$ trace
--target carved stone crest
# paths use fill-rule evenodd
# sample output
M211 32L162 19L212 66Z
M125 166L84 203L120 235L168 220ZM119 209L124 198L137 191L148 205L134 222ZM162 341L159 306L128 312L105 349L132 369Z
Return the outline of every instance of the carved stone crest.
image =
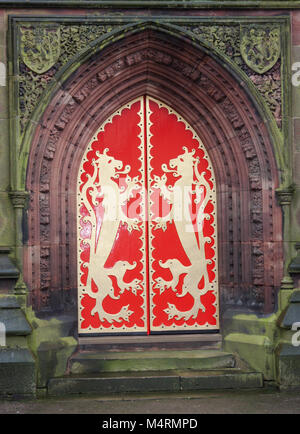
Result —
M49 70L58 60L60 53L60 30L58 26L44 26L36 27L32 26L28 27L26 26L20 28L21 36L21 56L23 61L28 68L36 73L41 74Z
M273 67L277 61L280 55L280 27L275 25L257 25L246 26L240 26L240 41L241 39L240 48L242 57L246 64L254 71L260 74L265 73Z

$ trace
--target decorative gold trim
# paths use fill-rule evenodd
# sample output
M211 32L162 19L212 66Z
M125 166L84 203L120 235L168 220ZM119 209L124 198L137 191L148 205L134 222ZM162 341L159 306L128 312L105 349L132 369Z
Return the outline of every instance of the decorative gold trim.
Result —
M140 97L123 106L113 114L103 123L89 143L83 156L79 170L77 185L77 232L78 254L78 315L79 317L78 326L80 334L89 334L103 332L115 333L134 332L145 332L147 328L146 283L145 244L145 216L144 212L145 206L144 165L144 154L143 150L144 138L144 128L143 130L144 117L143 98ZM144 281L143 279L144 292L143 294L144 302L142 306L144 310L144 327L136 326L129 328L125 326L117 327L112 324L109 328L102 326L95 328L90 327L83 329L81 326L82 319L81 312L83 308L81 305L81 300L88 291L90 297L95 295L81 283L81 276L80 267L82 264L80 258L82 251L80 245L82 240L80 233L82 229L80 222L81 218L79 210L84 203L83 193L80 192L81 181L80 176L83 171L83 166L86 162L88 152L90 152L92 144L97 138L99 133L105 130L106 125L112 122L114 117L122 114L122 111L129 108L136 102L140 102L140 112L139 110L140 121L138 125L140 129L139 137L140 141L139 150L140 148L141 173L142 191L141 189L142 199L141 208L143 211L142 215L141 232L142 248L141 246ZM102 312L104 319L111 321L117 321L121 319L127 321L132 313L124 306L121 311L115 314L107 314L103 309L102 302L107 293L101 295L95 292L96 306L93 310L95 314L98 311ZM100 254L94 255L92 267L96 268L100 268L103 272L105 260L108 256L104 258L100 250ZM106 237L101 245L112 245L115 238L113 234L108 231L105 235ZM85 190L93 186L97 178L96 168L97 161L93 163L95 168L94 175L86 183L87 186ZM99 157L103 160L107 159L114 160L113 156L109 156L109 150L107 147ZM119 278L118 283L123 281L123 276L126 269L131 269L127 263L124 273L118 265L117 273ZM129 230L137 229L136 224L126 220ZM100 277L101 281L106 278L105 273L97 273ZM97 223L94 221L92 225L95 229ZM105 239L112 236L113 240ZM116 164L121 163L115 160ZM96 196L92 198L96 201ZM89 276L91 268L89 266ZM125 168L126 171L131 168ZM93 217L90 215L89 220Z
M77 206L79 210L83 202L80 190L81 181L80 176L83 171L83 166L87 160L87 154L90 152L92 143L96 140L99 133L105 130L106 125L112 122L115 115L121 115L123 110L129 108L138 101L140 102L140 112L139 110L140 121L138 125L140 129L139 137L140 141L139 149L141 166L140 170L142 177L141 181L143 186L141 194L142 198L141 205L142 212L141 213L142 223L140 223L142 246L141 245L143 270L142 273L144 277L143 282L144 291L143 295L144 301L143 305L144 313L143 317L144 323L144 327L134 327L128 328L125 326L117 327L112 324L108 329L102 326L96 329L91 327L81 329L81 299L87 290L81 282L81 275L80 268L81 264L80 255L82 251L80 244L82 240L80 234L81 228L80 221L81 217L78 211L77 218L78 262L78 309L79 321L78 326L80 334L115 333L127 333L146 332L147 328L147 293L146 289L147 281L147 269L146 258L148 253L149 267L150 294L149 298L150 308L150 317L151 323L154 318L153 311L153 294L150 293L154 283L153 272L153 238L152 230L154 226L152 208L153 204L151 197L152 190L151 185L152 180L150 178L152 157L151 152L152 146L151 141L152 135L150 130L152 124L150 119L151 113L149 102L151 100L168 110L168 113L176 115L178 122L183 122L187 130L191 131L195 140L199 143L199 147L203 152L205 157L209 164L208 168L212 175L211 179L215 187L215 180L213 168L208 154L203 144L197 134L185 120L175 111L163 103L153 98L147 96L144 103L144 97L140 97L123 106L112 115L103 123L89 143L82 159L79 171L77 185ZM215 264L214 271L216 276L213 282L208 285L202 295L209 290L213 290L216 300L214 304L216 311L216 325L213 326L207 323L202 325L196 324L190 326L186 324L179 326L176 324L169 326L151 327L151 331L170 331L215 330L219 329L219 311L218 288L217 226L216 221L217 210L216 195L216 189L210 192L210 198L214 205L214 213L215 219L212 225L214 228L214 236ZM149 217L148 236L150 241L147 243L145 238L147 221ZM103 152L103 158L110 154L108 149ZM145 186L146 177L145 170L147 166L147 186ZM147 151L147 165L145 159L145 147ZM199 311L197 305L193 309ZM145 213L148 207L148 217ZM197 281L197 276L194 276L194 280ZM189 311L188 315L195 313ZM148 206L146 206L146 200L148 200ZM145 251L148 244L148 252ZM199 306L202 302L199 300ZM169 313L172 314L172 308ZM135 229L134 227L128 230Z
M210 192L210 198L214 205L214 213L215 219L212 225L214 228L214 236L215 264L214 271L216 276L213 282L206 286L202 291L201 295L203 295L209 290L213 290L216 300L214 304L216 308L215 319L216 317L216 325L213 326L207 323L202 325L195 324L191 326L184 324L181 326L174 324L170 326L151 326L151 331L165 331L176 330L180 331L191 330L212 330L219 329L219 306L218 283L218 264L217 227L216 220L217 212L216 189ZM202 142L194 130L185 120L182 116L165 104L147 95L146 101L147 144L148 164L148 173L151 173L151 162L152 158L151 151L152 147L151 140L152 136L150 129L152 124L150 118L152 113L150 109L149 101L152 100L160 107L166 108L169 114L174 114L179 122L183 122L187 130L191 131L193 135L193 139L197 140L199 144L199 148L204 152L204 155L209 164L208 168L211 172L213 185L216 186L213 167L208 154ZM157 283L153 277L153 249L153 239L152 230L154 226L152 218L154 214L150 213L149 226L149 243L150 277L150 287ZM177 267L182 265L179 261L170 259L165 268L170 268L173 277ZM202 305L199 297L199 303L195 303L193 307L187 314L189 318L193 315L197 314ZM179 316L175 306L169 305L168 313L171 319L175 315ZM148 176L148 186L149 208L150 210L153 204L151 198L152 190L150 186L150 176ZM191 271L191 275L190 280L197 281L197 276L193 275L197 273L198 277L202 272L194 267ZM150 292L151 325L154 318L153 309L153 291ZM202 270L205 275L207 271L207 263L204 263L205 270ZM167 224L164 220L158 227L163 227ZM173 264L172 271L169 262ZM166 187L166 194L169 193ZM185 313L182 312L183 318Z

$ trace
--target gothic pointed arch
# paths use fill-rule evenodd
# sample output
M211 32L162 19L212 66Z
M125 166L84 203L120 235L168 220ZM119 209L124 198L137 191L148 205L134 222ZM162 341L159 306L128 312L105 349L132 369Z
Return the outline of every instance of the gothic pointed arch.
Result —
M140 96L146 94L163 102L181 114L190 124L205 145L215 172L217 186L219 257L219 277L221 306L232 305L242 306L269 313L274 310L275 296L280 284L282 270L277 265L282 259L282 239L281 212L275 200L275 189L280 185L273 147L266 125L249 96L239 81L206 52L186 40L149 28L131 34L108 45L77 68L59 88L43 113L37 125L31 145L27 172L26 187L30 194L28 214L28 230L29 236L24 255L24 277L29 287L33 306L37 311L57 311L72 308L76 299L77 278L76 261L76 180L79 166L87 145L101 124L120 107Z

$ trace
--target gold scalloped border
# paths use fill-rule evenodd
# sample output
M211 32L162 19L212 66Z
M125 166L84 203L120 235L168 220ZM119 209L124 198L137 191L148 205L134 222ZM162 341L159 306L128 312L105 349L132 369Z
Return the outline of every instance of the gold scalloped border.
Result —
M80 267L82 264L80 257L82 250L80 246L82 239L80 235L81 228L80 223L81 216L80 215L79 210L82 205L82 196L80 190L81 181L80 179L81 175L84 171L83 166L87 160L87 154L90 152L93 142L96 141L99 133L104 131L107 124L112 122L114 117L122 114L123 110L130 108L135 103L139 101L140 103L140 109L138 113L141 121L137 124L140 128L140 133L138 136L140 140L140 145L137 147L141 150L139 159L141 163L141 167L140 172L142 176L142 182L144 182L145 176L144 169L145 165L144 148L145 137L144 136L144 108L143 97L139 97L128 103L123 106L115 112L100 126L87 146L80 165L77 178L77 190L76 194L77 206L77 267L78 297L78 333L83 334L112 333L121 333L130 332L134 333L147 332L147 305L146 301L147 293L146 264L146 252L145 229L146 222L145 215L145 188L142 189L141 194L142 198L141 205L142 210L141 215L143 221L141 225L141 234L140 239L142 243L140 250L142 253L141 261L143 265L143 269L141 272L144 277L143 285L144 287L144 293L142 294L144 301L142 307L144 311L144 315L142 319L144 320L144 327L132 326L134 327L129 328L125 326L117 327L112 324L109 328L101 326L98 328L89 327L84 329L81 328L82 319L81 312L83 309L80 302L85 294L85 287L81 282L81 276Z
M214 233L212 237L214 239L215 261L215 266L213 270L216 276L214 280L211 284L211 288L216 299L213 305L216 309L215 317L216 321L216 325L213 325L206 323L202 325L196 324L192 326L185 325L181 326L174 324L171 326L150 327L154 331L175 331L210 330L219 330L219 294L218 271L218 255L217 232L217 212L216 185L214 171L210 158L203 143L195 131L180 114L162 102L152 97L146 96L146 103L147 141L148 171L149 175L151 171L151 162L152 158L151 153L152 146L151 141L152 136L150 129L152 124L150 118L152 113L150 109L149 102L151 100L155 102L161 108L167 109L169 114L174 114L176 117L178 122L183 122L187 130L191 131L195 140L199 143L198 149L201 149L204 153L204 157L208 162L208 168L211 172L211 179L215 188L212 192L212 201L214 205L214 210L212 214L214 217L214 221L212 225L214 229ZM153 239L152 230L153 226L151 222L151 215L150 213L149 226L149 258L150 264L149 268L150 278L150 312L151 323L155 317L153 313L153 306L151 294L151 287L154 281L153 276L153 257L152 253L154 249L152 243ZM150 180L148 175L148 184L149 210L154 203L150 200L151 195Z

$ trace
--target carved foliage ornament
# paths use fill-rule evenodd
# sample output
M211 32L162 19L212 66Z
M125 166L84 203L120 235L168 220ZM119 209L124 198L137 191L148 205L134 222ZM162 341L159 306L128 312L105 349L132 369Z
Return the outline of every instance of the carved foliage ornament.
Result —
M23 23L20 27L19 34L22 60L19 73L21 78L19 91L21 116L21 130L23 131L26 123L34 109L45 88L52 80L54 75L69 59L88 45L98 37L120 27L120 24L110 25L60 25L53 23L45 25L40 23L35 25ZM239 31L239 26L210 25L184 26L189 30L205 39L218 50L226 54L242 68L244 60L246 68L250 68L248 72L254 71L260 75L250 77L254 83L263 95L272 112L274 113L280 127L280 84L280 74L275 73L277 77L264 77L264 72L269 71L278 61L280 54L280 26L273 24L262 25L258 24L248 24L241 26Z
M60 55L60 28L57 26L50 25L52 26L20 27L21 37L21 56L23 61L28 68L38 74L42 74L50 69L57 61Z
M241 35L240 40L241 38L240 46L241 54L245 62L251 69L260 74L264 73L271 69L276 63L280 55L280 27L272 25L256 25L249 26L240 26Z

